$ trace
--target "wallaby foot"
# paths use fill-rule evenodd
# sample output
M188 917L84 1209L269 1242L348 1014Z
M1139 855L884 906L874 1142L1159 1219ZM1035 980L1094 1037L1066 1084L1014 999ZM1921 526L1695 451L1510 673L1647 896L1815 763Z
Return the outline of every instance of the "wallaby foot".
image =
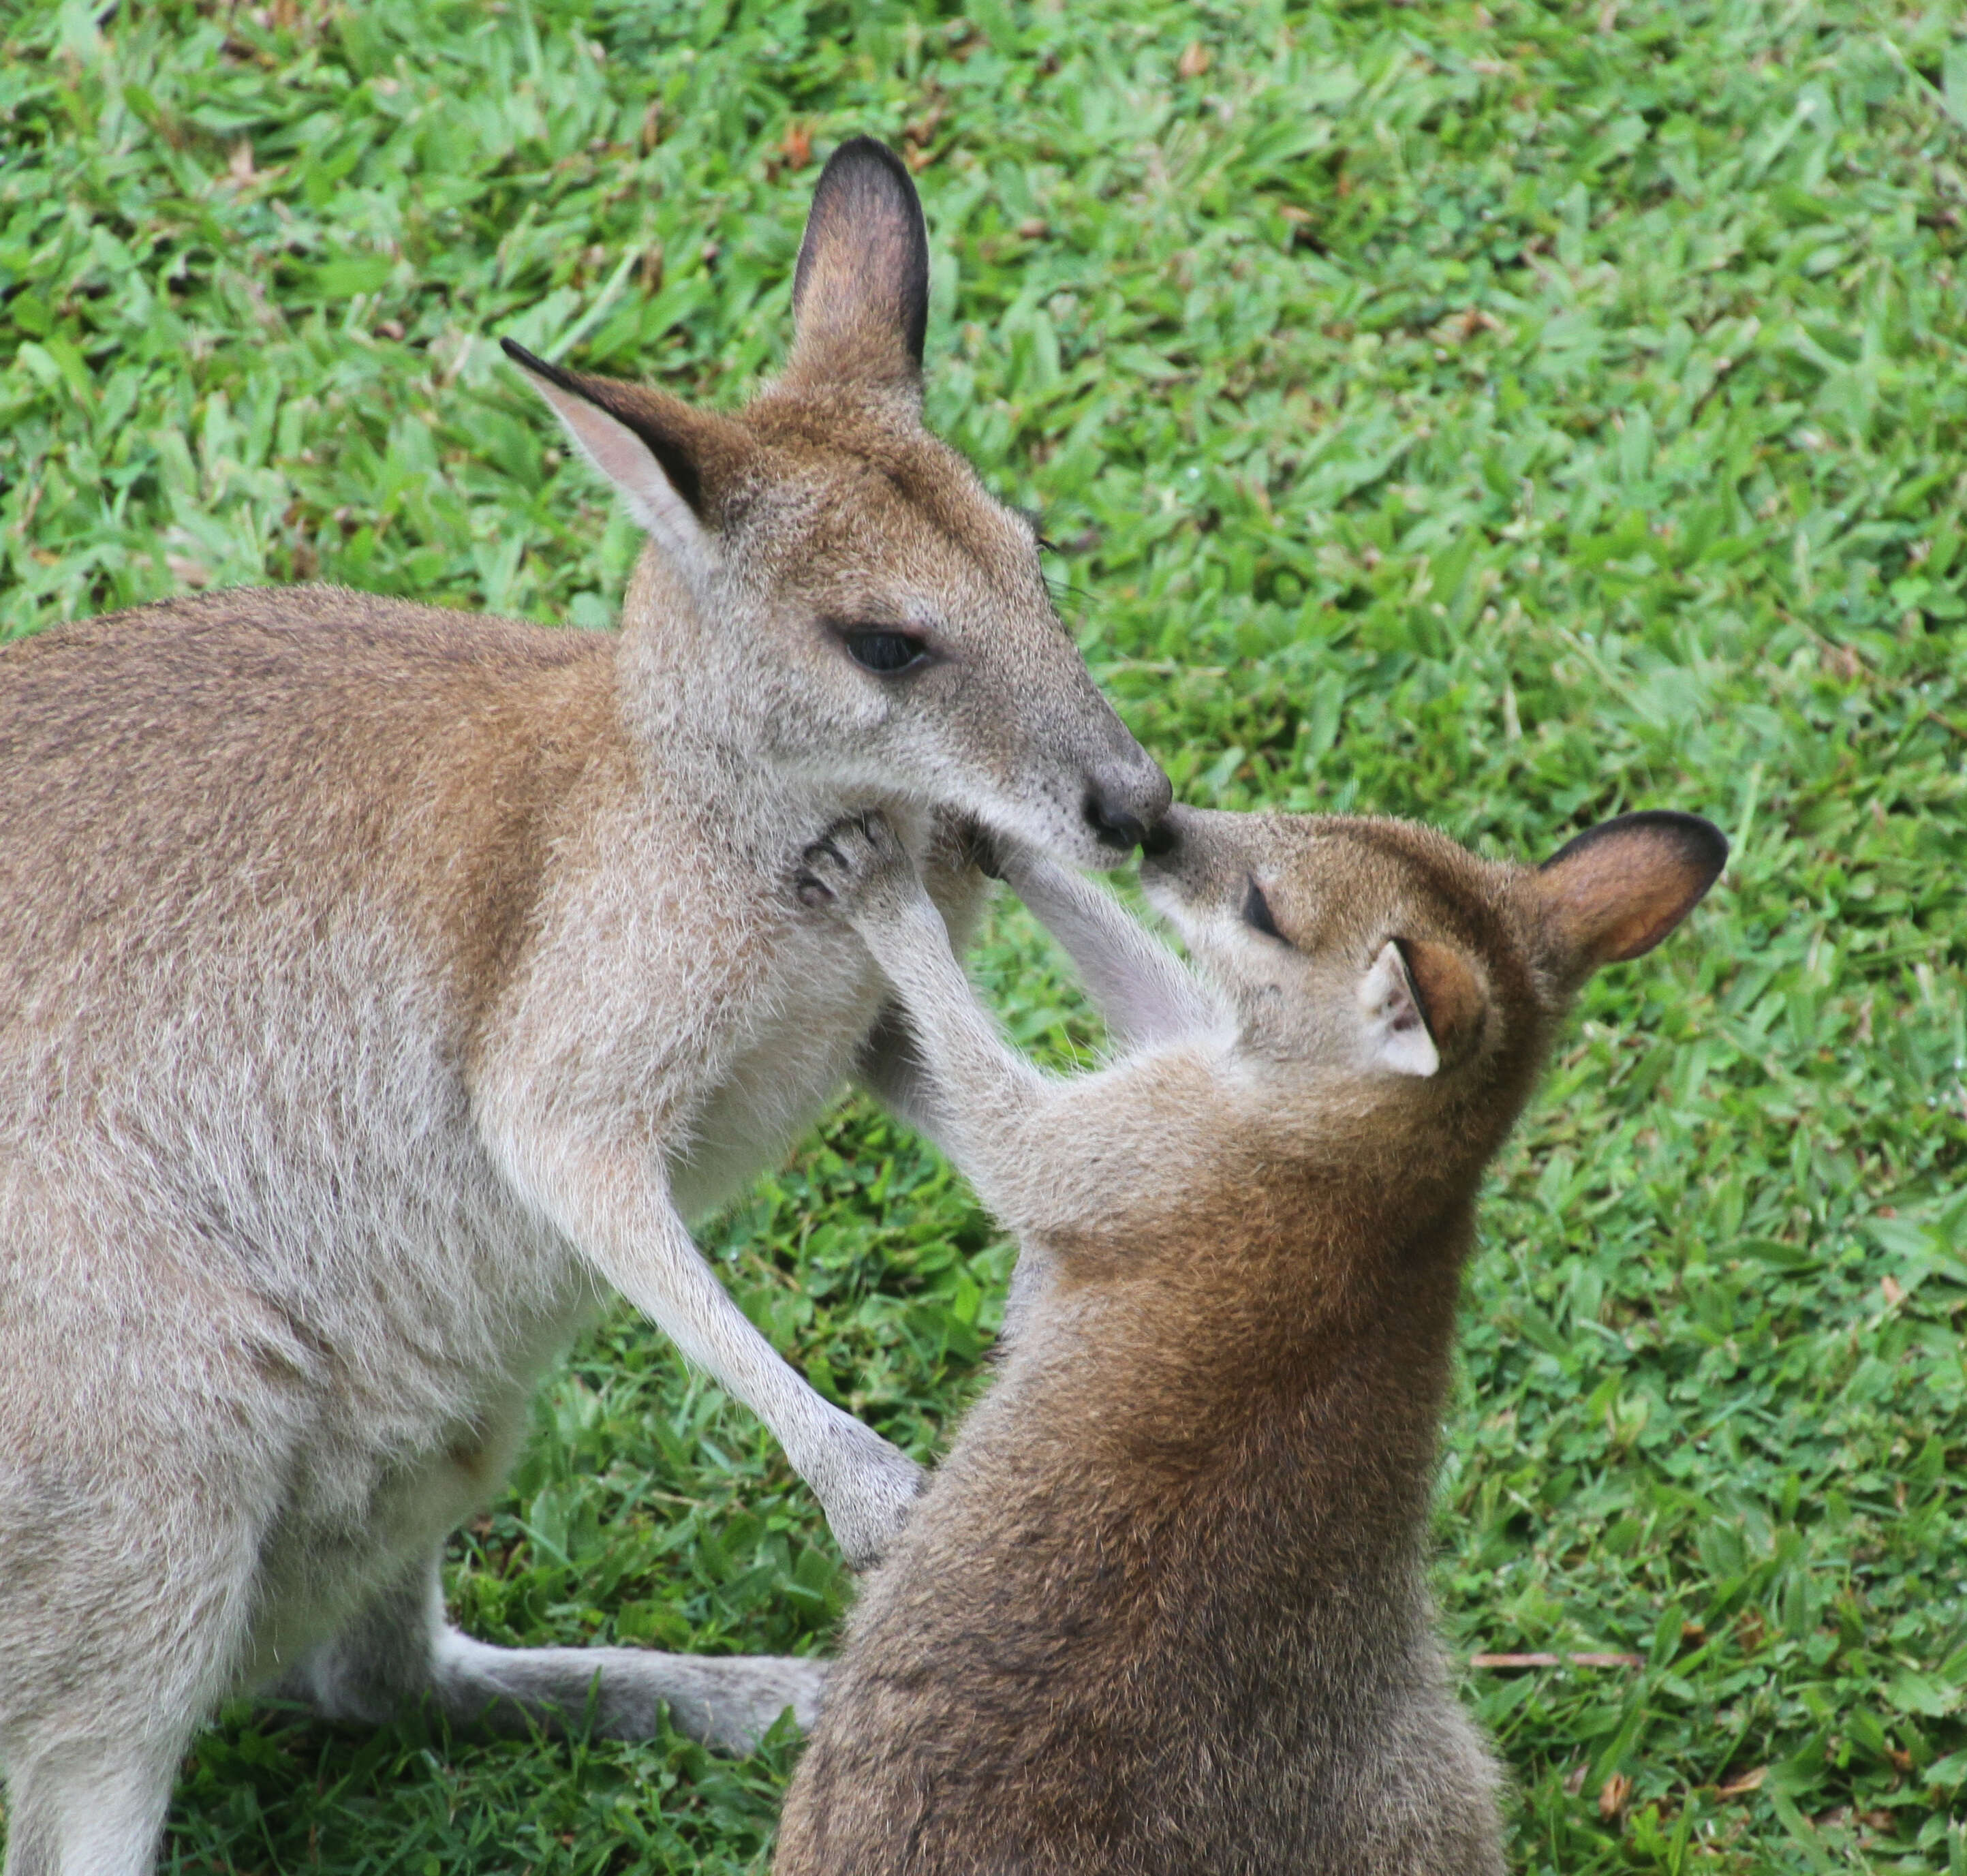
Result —
M8 1840L4 1876L145 1876L152 1869L177 1762L192 1729L186 1728L108 1745L89 1742L64 1742L24 1761L9 1761L7 1792Z
M898 1537L929 1476L923 1468L858 1419L843 1412L831 1428L825 1453L807 1451L799 1455L798 1468L822 1502L831 1530L849 1567L862 1572L882 1560Z
M318 1648L276 1685L276 1693L304 1700L330 1719L383 1724L425 1701L457 1724L506 1733L590 1728L598 1736L647 1739L657 1731L659 1707L667 1703L677 1729L719 1750L750 1751L789 1706L803 1728L816 1718L827 1664L801 1658L687 1656L619 1647L515 1648L496 1646L467 1637L444 1621L434 1557L405 1574L333 1640Z

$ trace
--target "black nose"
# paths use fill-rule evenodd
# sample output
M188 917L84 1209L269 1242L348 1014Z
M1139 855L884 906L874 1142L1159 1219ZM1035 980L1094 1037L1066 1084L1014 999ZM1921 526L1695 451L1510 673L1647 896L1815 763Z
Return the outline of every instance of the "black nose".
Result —
M1164 820L1147 832L1142 842L1144 856L1149 858L1160 858L1171 853L1179 843L1177 833L1171 820Z
M1097 792L1090 792L1086 799L1084 813L1100 843L1120 852L1129 852L1148 838L1148 830L1135 816L1102 797Z

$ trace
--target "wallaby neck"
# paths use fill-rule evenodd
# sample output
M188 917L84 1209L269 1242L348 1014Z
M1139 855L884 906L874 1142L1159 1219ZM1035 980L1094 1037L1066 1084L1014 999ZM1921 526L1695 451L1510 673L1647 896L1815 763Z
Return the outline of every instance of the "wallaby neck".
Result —
M762 704L760 687L750 681L738 651L706 613L715 603L714 594L699 594L657 547L644 546L625 589L622 610L617 667L623 707L630 726L651 752L756 749L755 722Z

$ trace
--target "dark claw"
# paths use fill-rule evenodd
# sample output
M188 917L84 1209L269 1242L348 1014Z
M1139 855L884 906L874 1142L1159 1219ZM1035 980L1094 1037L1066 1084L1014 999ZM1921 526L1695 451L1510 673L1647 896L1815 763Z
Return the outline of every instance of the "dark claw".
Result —
M823 856L830 858L838 864L845 865L845 857L829 838L825 837L804 849L802 857L809 862L816 862Z
M810 907L818 907L830 903L834 898L834 893L825 883L811 874L802 873L796 875L794 882L796 894L803 904Z

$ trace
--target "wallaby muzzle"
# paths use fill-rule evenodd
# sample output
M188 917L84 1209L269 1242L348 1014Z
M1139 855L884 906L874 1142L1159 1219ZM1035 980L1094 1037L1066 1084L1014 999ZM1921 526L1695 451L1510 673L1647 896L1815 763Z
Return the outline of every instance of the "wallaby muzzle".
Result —
M1084 804L1084 820L1101 844L1124 853L1146 843L1171 806L1173 790L1166 776L1151 759L1134 763L1124 775L1096 776L1091 780Z

